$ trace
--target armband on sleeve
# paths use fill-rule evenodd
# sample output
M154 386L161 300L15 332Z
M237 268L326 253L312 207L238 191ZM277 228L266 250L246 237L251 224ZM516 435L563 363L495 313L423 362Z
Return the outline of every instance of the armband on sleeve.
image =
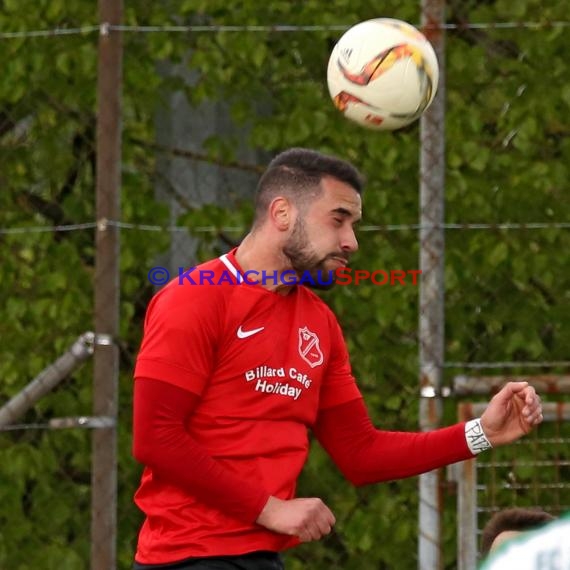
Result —
M480 417L466 422L465 427L465 436L467 444L472 454L476 455L493 447L487 438L482 427Z

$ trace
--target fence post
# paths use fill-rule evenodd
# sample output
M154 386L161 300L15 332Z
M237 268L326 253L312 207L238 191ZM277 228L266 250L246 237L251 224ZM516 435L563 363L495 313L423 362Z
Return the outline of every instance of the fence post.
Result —
M420 267L422 274L420 289L419 344L420 392L421 396L419 414L420 426L423 431L433 430L439 426L441 418L441 403L440 396L442 363L444 358L444 232L442 225L444 221L444 96L445 86L444 35L443 31L445 2L441 0L421 0L423 30L435 49L440 67L438 95L421 119L420 191ZM440 472L436 470L419 477L419 524L418 569L423 570L438 570L442 567L441 546L441 513L442 507L440 478Z
M457 483L457 570L471 570L477 567L477 495L476 488L477 482L476 459L471 459L462 462L456 466L458 472ZM463 422L473 419L471 404L461 403L458 406L458 420Z
M97 133L96 208L97 216L95 270L95 334L107 334L116 339L119 331L119 228L107 222L120 220L121 121L122 55L122 39L120 31L112 30L108 26L122 24L123 0L98 0L100 26L97 86ZM92 443L91 566L91 570L112 570L116 568L117 458L117 431L114 423L109 428L93 430ZM105 346L96 343L94 357L93 415L116 418L118 407L118 385L119 363L118 347L115 343Z

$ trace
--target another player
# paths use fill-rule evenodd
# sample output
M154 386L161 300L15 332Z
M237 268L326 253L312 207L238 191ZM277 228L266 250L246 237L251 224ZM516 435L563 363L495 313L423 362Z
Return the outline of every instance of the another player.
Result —
M565 513L562 517L548 523L536 530L529 530L503 544L486 559L481 567L482 570L503 570L507 569L526 570L556 570L570 568L570 542L568 538L570 531L570 513Z
M483 528L481 552L484 557L495 550L506 541L520 535L521 533L541 527L546 523L555 520L554 516L541 509L535 508L526 508L514 507L499 511L492 516Z
M303 541L317 540L331 532L336 518L319 497L296 498L296 482L308 455L308 430L312 430L347 479L357 486L411 476L468 458L489 447L513 442L542 421L540 399L527 383L508 383L491 401L481 419L425 433L385 432L373 427L351 370L341 330L328 306L305 286L291 285L291 276L312 275L318 286L323 275L345 266L358 246L353 227L361 218L362 177L350 163L309 150L293 149L276 156L259 182L253 228L237 249L204 264L162 289L149 304L142 346L136 363L134 397L134 456L146 466L135 500L146 516L139 536L135 568L271 570L283 567L278 553Z

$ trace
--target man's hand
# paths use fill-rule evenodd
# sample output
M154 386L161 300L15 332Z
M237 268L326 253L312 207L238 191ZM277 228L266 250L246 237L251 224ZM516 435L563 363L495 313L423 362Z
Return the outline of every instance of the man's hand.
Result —
M282 500L272 496L268 500L265 506L256 521L260 525L275 532L298 537L303 542L307 542L320 539L331 532L332 528L336 521L334 515L321 499L315 498L301 498L289 500Z
M541 399L536 393L533 387L529 386L527 382L509 382L493 397L481 418L481 425L487 438L493 447L513 442L531 431L533 427L541 423L543 419L541 403Z

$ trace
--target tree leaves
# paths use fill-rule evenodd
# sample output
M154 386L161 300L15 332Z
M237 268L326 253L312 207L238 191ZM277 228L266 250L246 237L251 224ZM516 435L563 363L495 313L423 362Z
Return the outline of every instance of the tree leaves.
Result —
M240 146L263 150L265 157L292 145L309 146L350 159L367 175L363 225L416 224L418 220L419 123L395 133L372 133L347 122L331 103L325 83L326 61L340 31L264 32L125 33L122 210L125 223L187 226L202 259L218 253L221 243L239 239L252 220L251 203L236 204L232 194L223 205L186 208L158 204L154 196L157 171L155 116L171 92L186 98L191 110L200 102L222 101L232 109L232 119L245 129L234 136L211 136L197 152L213 164L234 162ZM461 29L446 32L446 222L462 223L567 222L570 206L568 191L570 83L565 29ZM95 209L95 118L97 35L2 41L3 79L0 83L0 227L17 227L93 221ZM504 230L492 229L446 231L446 359L450 361L566 360L569 342L568 230L556 228ZM0 235L2 318L0 322L0 369L2 402L19 390L93 323L94 233L90 230ZM22 551L30 567L83 568L88 557L88 496L89 446L84 433L70 432L44 438L29 434L0 436L0 519L0 567L23 568ZM369 284L341 287L323 295L343 325L354 368L375 424L388 429L418 428L418 287L409 285L380 287ZM290 570L305 568L416 568L417 486L414 480L354 491L316 447L301 481L298 493L324 496L339 518L336 538L287 553ZM140 517L131 500L141 471L130 456L130 404L133 360L139 345L145 307L153 291L146 274L169 244L174 233L121 229L121 367L119 567L129 568ZM348 25L380 15L420 22L418 2L383 2L381 15L370 2L337 0L334 11L323 1L285 2L173 0L161 3L131 2L126 8L126 24L156 25L201 23L227 25ZM4 31L92 25L97 19L94 4L57 1L4 0L0 26ZM415 229L360 231L360 250L352 266L370 270L417 269L419 246ZM567 19L564 3L501 2L450 3L449 16L451 22L557 21ZM29 421L90 412L91 370L88 364L32 412ZM165 59L182 71L181 78L157 72ZM453 532L446 528L448 566L453 567ZM456 417L452 401L445 417ZM222 228L243 228L227 236ZM195 229L212 225L211 234Z

